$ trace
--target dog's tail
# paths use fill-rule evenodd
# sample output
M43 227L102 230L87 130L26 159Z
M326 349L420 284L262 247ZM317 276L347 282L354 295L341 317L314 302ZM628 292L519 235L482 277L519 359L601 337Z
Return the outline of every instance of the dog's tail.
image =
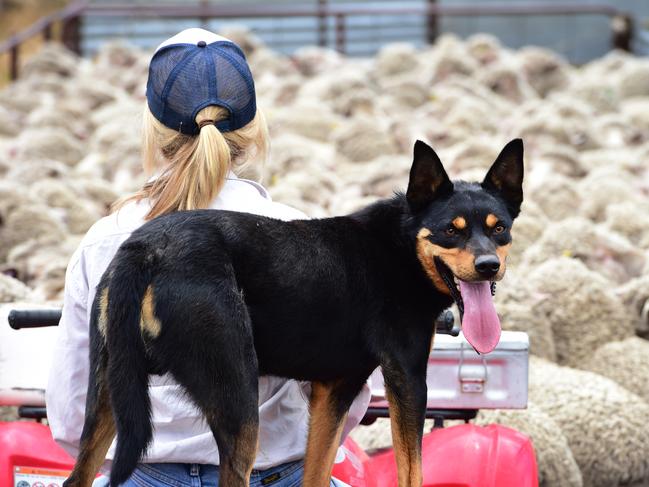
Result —
M108 355L108 382L117 435L117 444L110 475L111 486L119 486L128 479L145 453L152 438L151 405L148 390L148 375L147 356L140 328L140 320L142 301L152 278L151 261L147 256L146 243L134 241L125 243L118 252L110 270L110 282L108 288L108 303L106 332Z

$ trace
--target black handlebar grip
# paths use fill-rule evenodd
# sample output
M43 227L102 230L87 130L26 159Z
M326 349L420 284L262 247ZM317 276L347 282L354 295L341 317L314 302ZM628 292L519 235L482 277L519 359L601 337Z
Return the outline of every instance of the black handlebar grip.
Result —
M437 334L452 334L455 320L453 313L450 309L446 309L440 313L435 322L436 327L435 329Z
M11 310L8 316L8 320L10 327L17 330L23 328L36 328L41 327L58 326L61 316L61 309L32 309L30 310Z

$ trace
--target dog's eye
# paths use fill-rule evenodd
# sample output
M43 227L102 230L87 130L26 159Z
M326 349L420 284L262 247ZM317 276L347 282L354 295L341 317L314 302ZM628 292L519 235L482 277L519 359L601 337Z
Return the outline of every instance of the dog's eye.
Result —
M504 232L505 230L505 229L504 225L500 224L499 224L495 226L494 231L495 234L500 234Z
M447 236L456 236L457 234L457 230L452 226L451 226L447 228L445 232Z

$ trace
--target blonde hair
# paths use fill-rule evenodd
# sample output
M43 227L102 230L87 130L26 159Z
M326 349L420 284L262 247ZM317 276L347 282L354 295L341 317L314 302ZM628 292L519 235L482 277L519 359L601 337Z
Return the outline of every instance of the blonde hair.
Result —
M228 173L231 169L238 175L250 173L254 162L258 160L264 163L268 152L268 129L262 113L258 109L253 120L240 129L221 133L213 123L227 118L229 114L227 109L217 106L204 107L197 115L194 121L201 127L198 135L186 135L166 127L154 117L149 108L145 105L143 125L143 138L142 153L145 172L150 175L158 171L162 171L157 178L147 183L136 193L118 201L113 205L112 210L117 210L129 202L148 198L151 203L151 209L145 218L149 220L161 215L176 211L206 208L222 188ZM256 175L261 172L257 167Z

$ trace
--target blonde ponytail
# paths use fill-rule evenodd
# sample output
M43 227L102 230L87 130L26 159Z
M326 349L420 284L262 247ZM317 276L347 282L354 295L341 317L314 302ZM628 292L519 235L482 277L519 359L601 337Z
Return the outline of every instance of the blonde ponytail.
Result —
M258 110L254 119L245 126L235 131L222 133L216 128L215 123L228 117L227 109L216 106L208 106L198 113L195 120L200 128L199 135L189 136L172 130L161 124L146 107L144 117L143 142L143 155L145 171L150 174L162 166L162 172L156 179L148 183L137 193L119 201L112 207L115 211L131 200L150 199L151 209L146 216L147 220L175 211L207 208L222 188L228 174L231 169L238 173L251 173L250 162L255 159L265 160L268 150L268 130L262 114Z

